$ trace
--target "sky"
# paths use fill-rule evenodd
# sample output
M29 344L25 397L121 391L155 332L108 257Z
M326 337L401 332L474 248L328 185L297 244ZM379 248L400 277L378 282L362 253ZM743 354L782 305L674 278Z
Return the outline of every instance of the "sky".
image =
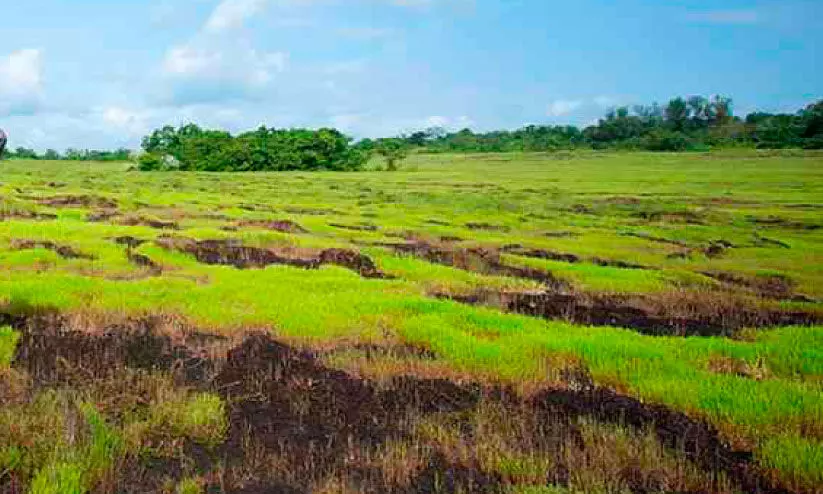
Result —
M793 112L823 95L823 0L803 0L257 0L0 0L0 126L10 134L10 145L43 149L139 147L140 138L161 125L191 123L238 132L259 127L336 127L357 138L394 135L433 126L482 130L517 128L529 124L591 124L611 106L666 101L675 95L732 95L737 115L756 109Z

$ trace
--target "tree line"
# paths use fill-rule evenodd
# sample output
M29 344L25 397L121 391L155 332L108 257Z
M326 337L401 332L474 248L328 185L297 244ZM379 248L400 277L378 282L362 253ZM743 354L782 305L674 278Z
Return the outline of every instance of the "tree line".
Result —
M22 147L18 147L15 149L6 150L5 157L11 159L44 160L92 161L126 161L131 158L133 151L126 148L121 148L114 150L96 150L82 149L84 150L70 148L62 152L52 149L47 149L44 153L39 153L33 149Z
M532 125L511 131L504 130L480 133L467 129L452 131L436 127L389 138L354 140L334 128L308 129L280 129L263 127L237 135L221 130L204 129L194 124L161 127L142 139L142 151L137 160L140 170L222 171L361 170L373 155L381 155L390 171L410 152L525 152L582 149L600 149L670 151L706 150L727 147L823 149L823 99L794 113L778 114L755 112L742 117L734 115L732 99L721 96L693 96L674 98L664 105L656 104L618 107L610 110L596 124L583 128L572 126ZM8 153L8 158L91 161L127 161L133 153L127 149L104 151L70 149L61 154L52 149L40 154L30 149L19 148Z
M725 147L748 147L766 149L792 148L823 149L823 100L811 104L797 112L789 114L751 113L742 118L733 114L732 99L720 96L711 97L694 96L686 98L674 98L665 105L656 104L614 108L595 124L582 129L574 126L545 126L533 125L512 131L472 132L469 128L450 133L441 128L432 128L401 136L395 140L408 149L418 149L430 152L477 152L548 151L568 149L614 149L664 151L706 150ZM360 145L372 149L385 145L386 139L360 141Z
M318 130L298 129L277 129L264 127L234 136L224 131L203 129L193 123L177 128L166 126L153 132L142 140L143 153L139 158L139 168L146 171L163 170L198 171L242 171L333 170L338 171L361 169L370 157L366 151L352 144L352 139L335 129L323 128Z

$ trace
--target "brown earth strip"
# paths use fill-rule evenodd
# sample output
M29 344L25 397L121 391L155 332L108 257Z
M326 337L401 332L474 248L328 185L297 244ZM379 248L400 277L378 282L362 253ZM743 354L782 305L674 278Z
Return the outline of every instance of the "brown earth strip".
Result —
M116 244L125 246L129 249L136 248L147 242L147 240L141 239L136 238L131 236L122 236L112 239Z
M337 223L328 223L328 225L335 228L356 231L373 232L378 230L378 227L375 225L369 224L349 225Z
M469 296L456 296L445 294L434 294L439 297L470 304L496 307L509 312L556 320L565 320L576 324L623 327L654 336L733 336L736 331L748 327L772 327L794 325L811 325L823 322L823 312L790 310L753 306L740 299L730 298L725 299L718 294L692 295L685 294L657 296L596 294L581 294L550 292L530 293L481 291Z
M704 213L696 211L687 210L677 211L644 211L631 212L630 216L650 222L662 222L676 224L705 225L707 222Z
M327 215L343 215L347 213L331 209L310 208L298 207L288 207L283 210L289 214L306 215L318 216Z
M178 223L172 220L165 220L142 216L128 216L119 220L118 224L125 226L147 226L155 229L176 230L180 230L180 227Z
M754 246L759 247L767 247L772 246L787 249L792 249L791 245L783 241L766 237L761 236L755 232Z
M11 248L15 250L28 250L40 248L52 251L56 253L61 257L65 259L80 259L93 260L97 257L77 251L70 246L60 245L50 241L38 241L26 239L14 239L11 243Z
M581 262L581 258L577 255L566 253L562 253L540 249L531 249L523 247L522 245L517 244L515 245L509 245L501 247L501 251L521 256L547 260L551 260L569 263L577 263Z
M56 214L15 209L17 210L0 210L0 221L4 221L10 219L37 220L54 220L58 218Z
M814 300L804 295L794 293L797 283L787 276L778 274L772 275L746 275L737 273L721 272L702 272L703 275L716 280L729 287L740 288L764 298L779 300L785 300L801 302L814 302Z
M558 289L565 288L566 284L547 272L531 268L510 266L503 264L498 251L481 248L456 248L452 246L437 245L421 241L405 243L390 244L378 244L392 249L396 252L421 258L433 263L444 265L464 270L483 274L531 279Z
M434 219L426 219L425 223L438 226L451 226L451 223L445 221Z
M107 209L115 209L119 206L116 201L112 199L100 196L86 195L62 195L48 198L38 199L37 202L43 205L59 208L69 207L74 208L86 208L93 207Z
M792 220L774 216L770 216L768 217L749 217L749 220L756 225L771 227L779 227L797 230L814 231L823 228L823 223L802 221Z
M490 231L505 232L511 231L509 227L501 225L496 225L488 223L482 222L470 222L465 224L466 227L472 230Z
M104 222L116 217L119 215L119 211L115 209L104 209L91 212L86 216L86 221L91 222Z
M133 252L129 249L127 252L127 257L130 262L138 267L145 268L154 276L158 276L162 274L162 267L157 264L149 257L143 254Z
M376 279L386 279L391 278L379 270L370 258L358 252L347 249L326 249L318 253L310 252L297 253L293 251L268 249L246 246L235 240L204 240L200 241L179 237L162 237L157 240L157 244L167 249L185 252L192 255L201 263L213 265L229 265L241 269L259 269L271 265L286 265L299 268L314 270L325 264L333 264L353 270L365 278Z
M690 247L688 243L683 241L675 240L649 234L642 232L624 232L620 234L623 236L639 238L653 242L660 243L682 247L686 248Z
M300 234L308 233L308 231L300 225L290 220L246 220L238 222L237 226L242 227L250 226L268 229L285 233Z
M564 262L574 264L587 261L598 266L609 267L614 267L624 269L629 269L652 270L657 268L645 266L638 264L620 260L605 259L598 257L593 257L586 260L574 254L554 252L542 249L532 249L526 248L518 244L501 247L501 251L519 256Z

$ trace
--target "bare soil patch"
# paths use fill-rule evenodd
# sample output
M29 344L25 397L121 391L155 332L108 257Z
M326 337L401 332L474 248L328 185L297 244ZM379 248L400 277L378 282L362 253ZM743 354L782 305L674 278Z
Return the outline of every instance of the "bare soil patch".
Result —
M37 212L26 210L14 209L16 210L4 210L0 211L0 221L4 221L10 219L37 220L53 220L57 219L57 214Z
M422 241L381 245L391 248L396 252L421 258L433 263L453 267L464 270L483 274L531 279L558 289L566 287L565 283L559 280L547 272L530 268L509 266L502 263L499 252L493 249L477 248L460 248L453 245L436 245Z
M690 210L674 211L641 210L631 213L631 216L637 218L650 222L660 222L676 224L703 225L708 224L704 213Z
M358 231L373 232L378 230L378 226L371 224L355 224L355 225L335 223L329 223L328 225L335 228L349 230L354 231Z
M795 293L797 283L787 276L778 274L772 275L747 275L736 273L714 271L700 273L706 276L716 280L729 287L743 290L757 295L764 298L779 300L789 300L802 302L811 301L808 297Z
M118 221L118 223L124 226L147 226L155 229L170 230L180 230L180 226L176 221L159 219L143 216L126 216Z
M16 239L11 242L11 248L15 250L47 249L56 253L64 259L81 259L92 260L96 259L94 256L80 252L69 246L60 245L50 241L38 241L27 239Z
M118 210L114 209L104 209L100 210L97 210L90 213L86 216L86 221L91 222L103 222L108 221L116 217L120 214Z
M52 207L59 208L64 208L68 207L77 208L92 208L115 209L119 206L114 199L93 195L61 195L37 200L38 203Z
M132 236L120 236L113 239L116 244L125 246L129 249L137 248L147 242L147 240L143 239L136 238Z
M238 223L238 226L242 227L249 226L263 228L271 230L294 234L301 234L308 233L308 231L300 225L290 220L246 220Z
M767 217L751 217L749 218L752 223L763 226L772 227L778 227L796 230L814 231L823 228L823 223L817 222L801 221L788 219L775 216L769 216Z
M465 224L466 227L472 230L490 231L505 232L511 231L509 227L501 225L497 225L483 222L470 222Z
M589 262L596 265L607 267L615 267L623 269L641 269L648 270L653 268L625 261L608 259L597 257L593 257L589 259L584 259L574 254L550 251L543 249L535 249L523 247L521 244L502 246L501 251L520 256L541 259L557 261L573 264L584 262Z
M657 295L633 295L583 294L552 292L529 293L481 291L469 296L454 296L441 294L437 296L475 305L488 305L510 312L550 319L566 320L577 324L611 326L629 328L644 334L659 336L733 336L737 330L748 327L772 327L788 325L811 325L823 322L823 314L814 311L786 310L756 306L740 299L724 297L718 294L707 294L703 296L680 294L677 299L672 294Z
M349 249L328 249L318 252L268 249L246 246L235 240L204 240L200 241L179 237L162 237L156 242L162 247L191 254L200 262L213 265L229 265L241 269L259 269L271 265L286 265L306 269L317 269L324 264L333 264L353 270L365 278L386 279L390 277L378 270L374 262L367 256Z

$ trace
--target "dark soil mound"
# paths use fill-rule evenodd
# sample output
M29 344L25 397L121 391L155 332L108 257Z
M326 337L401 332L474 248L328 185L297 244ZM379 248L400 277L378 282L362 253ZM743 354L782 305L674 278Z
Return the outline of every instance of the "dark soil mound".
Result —
M506 311L549 319L567 320L578 324L614 326L633 329L644 334L659 336L732 336L735 331L747 327L772 327L788 325L810 325L821 322L821 316L813 312L761 308L748 306L743 303L732 306L723 305L696 307L686 316L665 312L664 304L655 304L654 309L640 296L593 295L583 296L578 294L551 292L533 293L501 292L480 292L471 296L455 297L447 295L437 295L443 298L450 298L464 303L496 306Z
M133 217L126 217L120 220L119 224L126 226L147 226L155 229L174 230L179 230L180 226L177 222L170 220L165 220L140 216L138 217Z
M63 195L37 200L41 204L57 208L64 207L72 207L81 208L94 207L108 209L116 209L118 206L117 202L112 199L100 196L84 195Z
M93 260L96 258L91 255L82 253L68 246L60 245L50 241L39 241L24 239L17 239L12 241L11 245L12 249L19 250L27 250L39 248L50 250L56 253L60 256L66 259L80 259Z
M301 257L291 253L280 253L270 249L246 246L235 240L208 240L198 241L190 239L173 237L163 237L158 240L158 244L165 248L185 252L194 256L200 262L212 265L229 265L241 269L263 268L270 265L286 265L306 269L317 269L324 264L333 264L351 269L365 278L388 279L389 277L380 271L369 257L353 250L345 249L326 249L315 255L305 255Z
M365 278L374 278L378 279L387 278L387 275L379 271L372 259L356 251L345 249L328 249L321 252L318 259L321 264L332 264L346 267L357 272Z
M557 289L565 288L565 283L544 271L523 267L509 266L502 263L499 252L493 250L480 248L457 248L453 246L438 246L422 241L409 243L383 244L397 252L421 258L433 263L444 265L482 274L523 278L531 279Z
M275 220L273 221L261 220L240 221L239 226L247 226L258 227L286 233L299 234L309 233L308 231L300 225L290 220Z
M378 226L369 224L349 225L337 223L329 223L329 226L340 229L344 229L354 231L362 231L373 232L378 230Z
M148 240L140 239L130 236L121 236L113 239L116 244L125 246L130 249L136 248L143 244Z

